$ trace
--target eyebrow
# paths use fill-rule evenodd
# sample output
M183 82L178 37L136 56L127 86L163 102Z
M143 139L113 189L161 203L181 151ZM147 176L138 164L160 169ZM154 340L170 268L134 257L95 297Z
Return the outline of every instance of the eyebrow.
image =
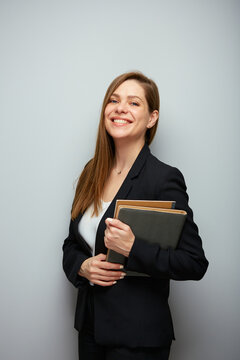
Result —
M130 95L126 97L129 99L136 98L137 98L142 102L144 101L139 97L135 95ZM114 93L110 96L114 96L120 98L120 96L118 94Z

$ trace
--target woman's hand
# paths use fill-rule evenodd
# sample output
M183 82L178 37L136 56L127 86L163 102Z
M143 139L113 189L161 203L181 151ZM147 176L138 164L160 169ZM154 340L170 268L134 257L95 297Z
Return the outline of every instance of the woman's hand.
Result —
M115 251L127 257L129 256L129 253L135 240L135 237L130 227L119 220L117 219L106 218L105 222L107 226L105 231L105 235L104 239L105 245L107 248Z
M120 270L124 267L122 265L108 262L106 262L106 255L102 254L98 254L97 256L90 257L83 262L80 269L78 273L79 275L84 277L94 284L102 286L110 286L115 284L117 280L123 279L126 273L119 271L115 270Z

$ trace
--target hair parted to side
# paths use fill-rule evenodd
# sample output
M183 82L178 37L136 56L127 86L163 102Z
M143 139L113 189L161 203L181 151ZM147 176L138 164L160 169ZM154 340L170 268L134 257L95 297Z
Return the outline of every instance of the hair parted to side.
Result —
M103 102L101 112L94 157L87 163L80 176L77 186L75 196L73 202L71 216L74 219L88 208L90 204L94 202L94 210L93 214L98 215L98 210L101 205L101 197L105 183L109 175L113 165L115 152L114 143L112 137L107 132L105 126L105 117L104 115L105 109L113 92L126 80L134 80L138 81L144 90L146 99L148 104L149 113L152 113L155 109L159 111L160 103L158 88L154 81L145 76L141 72L135 71L137 72L128 72L121 75L114 79L107 89ZM151 143L157 130L158 120L155 125L146 131L145 139L148 145Z

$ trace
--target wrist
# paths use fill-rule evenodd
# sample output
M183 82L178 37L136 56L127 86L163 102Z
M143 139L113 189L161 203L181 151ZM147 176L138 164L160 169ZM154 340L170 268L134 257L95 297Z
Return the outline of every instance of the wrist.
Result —
M78 272L78 276L79 275L83 277L86 277L84 276L85 272L85 264L86 260L84 261L83 262Z
M123 254L125 257L129 257L130 252L132 248L133 244L135 240L135 236L133 236L133 237L129 242L127 249L123 249Z

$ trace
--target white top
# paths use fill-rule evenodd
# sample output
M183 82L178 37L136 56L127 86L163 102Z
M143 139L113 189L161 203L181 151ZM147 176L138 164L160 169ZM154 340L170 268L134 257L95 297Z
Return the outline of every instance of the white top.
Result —
M101 204L102 208L99 212L98 216L92 216L92 215L94 208L94 204L92 203L87 209L83 215L80 221L78 226L78 230L80 234L89 245L92 251L92 255L95 255L95 242L97 230L100 221L102 217L106 211L111 202L112 201L108 202L101 201Z

